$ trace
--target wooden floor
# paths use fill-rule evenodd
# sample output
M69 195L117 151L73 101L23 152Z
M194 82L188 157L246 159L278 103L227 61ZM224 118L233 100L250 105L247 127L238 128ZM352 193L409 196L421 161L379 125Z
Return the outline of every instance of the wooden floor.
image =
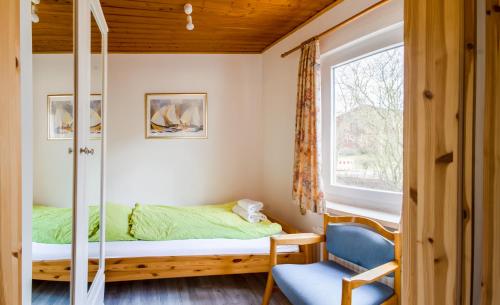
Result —
M223 305L259 305L263 294L266 278L264 274L248 274L247 275L221 276L172 279L110 283L106 283L105 305ZM41 305L62 305L69 304L69 285L65 283L38 281L33 281L33 291L32 304ZM273 295L270 305L291 305L277 289Z

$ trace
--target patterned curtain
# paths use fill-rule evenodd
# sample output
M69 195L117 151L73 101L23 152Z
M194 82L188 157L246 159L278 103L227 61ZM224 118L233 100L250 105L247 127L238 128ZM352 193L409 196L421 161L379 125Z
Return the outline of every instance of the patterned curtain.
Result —
M320 86L319 41L315 39L305 43L302 47L299 68L295 131L295 148L293 182L293 199L300 207L301 214L305 214L307 210L322 214L325 210L325 204L321 174L321 144L320 146L321 128L320 121L321 113Z

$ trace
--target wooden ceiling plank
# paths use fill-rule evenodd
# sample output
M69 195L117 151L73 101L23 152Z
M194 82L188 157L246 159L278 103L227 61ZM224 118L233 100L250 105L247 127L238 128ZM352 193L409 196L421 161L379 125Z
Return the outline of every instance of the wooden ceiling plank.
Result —
M262 52L267 46L295 28L326 7L332 8L332 0L305 1L301 0L191 0L194 10L193 17L196 31L188 32L185 28L185 15L183 11L185 0L100 0L110 29L109 38L110 52L140 52L142 45L144 53L169 52L248 53ZM33 52L67 52L72 49L72 0L43 0L39 6L40 24L33 24ZM94 27L93 36L99 32Z

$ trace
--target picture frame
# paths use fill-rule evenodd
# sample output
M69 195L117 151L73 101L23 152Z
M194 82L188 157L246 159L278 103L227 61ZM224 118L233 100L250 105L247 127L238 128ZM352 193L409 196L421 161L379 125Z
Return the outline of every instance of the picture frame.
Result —
M145 127L147 139L208 139L208 100L207 93L145 93Z
M47 136L48 140L69 140L73 139L74 105L73 95L69 94L56 94L47 96ZM89 106L89 139L101 139L102 123L102 95L92 93Z

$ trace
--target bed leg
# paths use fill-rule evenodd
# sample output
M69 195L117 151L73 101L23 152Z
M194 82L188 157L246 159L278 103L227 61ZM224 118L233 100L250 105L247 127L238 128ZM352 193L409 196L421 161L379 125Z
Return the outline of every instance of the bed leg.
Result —
M274 283L274 282L271 270L268 272L268 276L265 290L262 302L262 305L268 305L270 301L273 289Z

